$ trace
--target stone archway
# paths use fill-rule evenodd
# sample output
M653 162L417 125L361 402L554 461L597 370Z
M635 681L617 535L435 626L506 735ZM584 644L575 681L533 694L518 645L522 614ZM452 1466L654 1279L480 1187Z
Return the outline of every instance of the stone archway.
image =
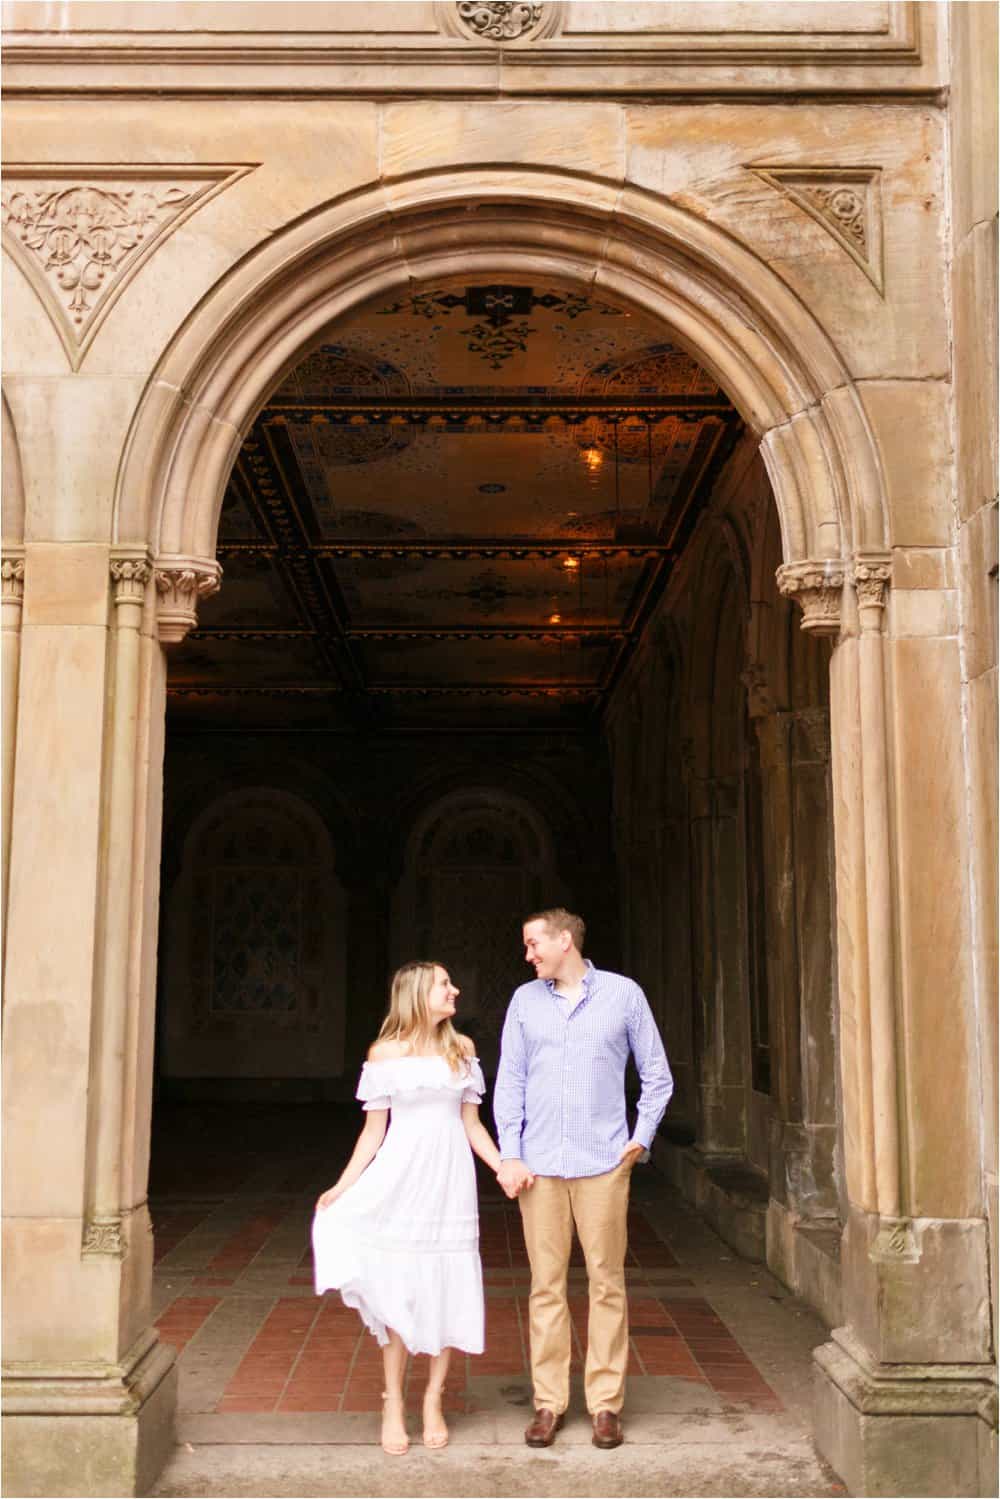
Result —
M822 327L763 263L703 222L649 195L578 177L521 171L515 185L502 170L477 173L475 183L460 171L401 182L337 202L275 239L229 276L192 316L163 359L134 421L121 471L114 529L120 625L137 603L132 580L151 564L158 601L154 629L163 643L180 640L195 622L198 599L220 586L214 543L225 479L255 409L301 355L346 311L422 278L459 273L515 276L537 271L595 285L621 302L654 314L723 386L756 436L773 490L781 535L780 588L800 604L808 633L844 636L833 681L835 725L846 717L861 727L854 755L841 759L839 853L852 894L855 966L841 975L840 1009L845 1037L841 1090L851 1158L845 1163L849 1194L870 1237L901 1214L891 907L882 616L888 579L886 509L877 447L848 371ZM163 660L151 638L140 717L162 718ZM156 839L139 825L134 848L147 848L147 880ZM120 791L131 807L136 790L127 773ZM135 635L119 629L115 636L126 653ZM147 598L143 632L154 627Z
M886 509L875 442L849 372L820 324L764 262L703 221L647 193L583 177L520 169L516 186L503 170L433 174L395 183L387 203L384 188L348 196L285 232L249 258L197 309L159 364L132 427L117 487L115 538L118 546L147 545L163 566L161 632L165 640L182 629L200 590L215 587L214 538L224 484L250 416L304 350L346 311L419 278L477 271L510 274L538 271L595 285L657 316L721 384L759 439L780 515L785 566L811 564L814 571L787 576L787 586L802 595L812 626L819 624L817 591L828 597L842 559L852 551L881 553L886 543Z
M832 675L838 885L851 959L841 967L842 1091L858 1284L874 1305L869 1246L904 1277L913 1259L902 1220L907 1208L900 1164L891 861L882 622L889 574L885 498L878 451L852 380L830 337L786 285L756 257L701 220L649 195L580 175L495 170L415 177L342 199L277 236L226 277L190 318L161 361L133 423L119 478L112 566L114 617L111 651L115 685L106 789L105 899L97 936L103 988L97 1023L87 1178L88 1249L94 1256L131 1250L130 1275L107 1287L135 1368L149 1379L147 1215L122 1204L142 1201L147 1158L159 823L158 745L162 733L165 668L160 644L180 640L195 622L198 599L220 585L213 548L224 482L253 411L296 359L338 316L373 296L425 276L468 271L513 274L541 267L565 280L584 280L657 317L724 386L757 438L773 487L781 531L780 587L801 604L806 631L842 636ZM827 1364L827 1409L847 1413L845 1388L859 1362L841 1348Z

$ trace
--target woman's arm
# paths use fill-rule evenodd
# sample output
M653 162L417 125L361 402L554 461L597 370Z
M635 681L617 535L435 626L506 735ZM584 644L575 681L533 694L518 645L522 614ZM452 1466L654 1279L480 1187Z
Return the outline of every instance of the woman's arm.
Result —
M496 1173L500 1169L500 1154L495 1143L479 1117L479 1106L474 1103L463 1103L462 1108L462 1119L466 1134L473 1152Z
M366 1120L348 1164L336 1184L322 1194L317 1201L317 1209L323 1209L329 1206L356 1182L374 1158L384 1139L388 1123L389 1111L385 1109L372 1109L366 1113Z

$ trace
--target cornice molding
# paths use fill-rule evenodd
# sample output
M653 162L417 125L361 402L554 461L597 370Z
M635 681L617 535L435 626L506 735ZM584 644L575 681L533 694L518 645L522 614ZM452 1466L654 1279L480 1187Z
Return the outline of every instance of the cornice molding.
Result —
M609 96L697 96L720 98L768 94L876 96L888 92L922 98L940 94L946 80L939 75L933 36L925 47L920 30L929 20L915 0L889 0L883 27L765 32L760 31L584 28L588 22L555 0L508 7L519 16L516 36L488 36L489 27L464 19L455 0L442 0L433 8L433 22L398 32L270 31L183 32L165 24L159 32L55 32L10 30L3 40L6 96L28 93L128 93L146 95L314 95L543 94L570 91ZM484 2L473 9L486 15L501 8Z

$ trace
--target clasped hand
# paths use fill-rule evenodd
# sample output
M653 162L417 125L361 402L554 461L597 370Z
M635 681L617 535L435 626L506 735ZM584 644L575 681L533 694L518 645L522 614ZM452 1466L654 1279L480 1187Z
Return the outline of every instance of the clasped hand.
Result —
M505 1193L511 1200L517 1198L522 1190L529 1188L534 1184L534 1176L521 1160L513 1159L502 1160L496 1179Z

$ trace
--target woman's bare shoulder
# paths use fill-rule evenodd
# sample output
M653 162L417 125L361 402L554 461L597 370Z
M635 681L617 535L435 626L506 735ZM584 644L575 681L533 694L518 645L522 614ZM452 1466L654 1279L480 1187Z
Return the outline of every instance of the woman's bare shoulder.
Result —
M476 1054L474 1041L470 1037L460 1034L458 1034L457 1039L463 1055L467 1057L472 1057Z
M407 1049L404 1044L398 1040L378 1040L369 1047L367 1060L372 1061L388 1060L407 1055Z

